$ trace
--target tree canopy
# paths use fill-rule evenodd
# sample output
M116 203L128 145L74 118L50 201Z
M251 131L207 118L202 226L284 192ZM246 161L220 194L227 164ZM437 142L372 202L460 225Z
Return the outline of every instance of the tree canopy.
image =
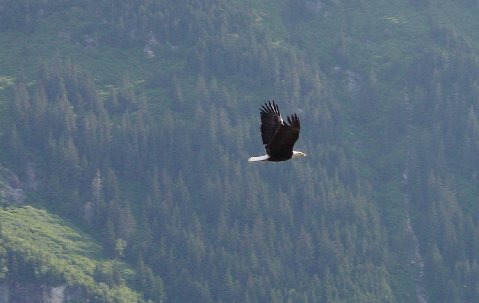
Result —
M193 1L151 0L129 1L4 1L0 8L0 40L8 46L0 51L0 63L6 67L0 73L0 160L18 179L16 186L27 192L27 202L59 216L91 236L110 263L97 262L92 268L94 291L120 291L141 301L166 302L273 302L412 302L420 296L428 302L471 302L478 299L478 180L479 130L478 115L479 79L478 37L473 29L479 8L474 1L368 1ZM259 105L273 97L285 112L298 112L303 128L297 145L309 155L304 159L275 165L250 165L246 159L260 150ZM4 221L0 221L0 282L32 279L28 273L47 267L33 279L76 284L46 260L51 256L17 250L3 235L12 234ZM21 212L7 208L2 214ZM3 176L0 183L13 183ZM113 295L103 301L115 302Z

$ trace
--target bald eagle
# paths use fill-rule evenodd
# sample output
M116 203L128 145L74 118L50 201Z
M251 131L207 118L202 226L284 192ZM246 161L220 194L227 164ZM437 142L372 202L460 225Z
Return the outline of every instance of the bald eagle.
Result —
M302 152L293 150L293 146L299 137L300 127L300 122L298 116L295 114L287 117L287 122L285 122L281 116L279 109L274 100L265 103L260 109L261 127L260 126L262 140L267 154L263 156L251 157L247 160L250 162L265 161L271 161L275 162L284 161L294 158L306 156L306 154Z

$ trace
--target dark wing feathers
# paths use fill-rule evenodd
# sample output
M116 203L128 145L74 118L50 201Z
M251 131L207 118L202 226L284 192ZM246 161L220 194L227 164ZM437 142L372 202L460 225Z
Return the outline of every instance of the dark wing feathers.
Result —
M278 108L273 99L272 103L269 101L263 105L260 111L261 117L261 132L263 144L266 145L270 143L275 134L279 127L284 123Z
M287 123L284 122L277 106L274 101L269 101L263 105L261 109L261 131L263 143L265 146L266 150L269 155L286 155L292 153L293 147L295 143L299 138L300 124L298 116L295 114L287 117Z
M287 120L291 128L295 129L296 131L296 128L298 133L299 133L300 127L300 122L298 116L295 114L292 115L287 117Z
M294 113L294 115L287 117L288 124L284 123L277 131L274 137L271 141L267 147L267 152L272 155L276 154L281 155L287 155L292 153L294 144L295 144L299 137L300 126L298 117Z

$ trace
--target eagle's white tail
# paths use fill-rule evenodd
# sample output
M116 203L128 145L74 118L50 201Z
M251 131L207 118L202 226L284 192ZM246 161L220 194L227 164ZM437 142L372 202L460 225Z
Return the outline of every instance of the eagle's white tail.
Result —
M250 162L252 162L265 161L269 159L269 155L264 155L262 156L255 157L251 157L247 160Z

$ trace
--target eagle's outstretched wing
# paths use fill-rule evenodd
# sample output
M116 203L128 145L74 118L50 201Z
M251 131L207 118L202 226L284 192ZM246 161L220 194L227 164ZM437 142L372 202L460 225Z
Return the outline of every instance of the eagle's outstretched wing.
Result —
M278 107L274 101L269 101L262 106L261 111L261 130L262 140L268 155L287 155L292 153L293 147L299 137L300 125L299 119L295 113L287 118L287 123L284 122L282 118Z
M299 119L296 114L287 117L288 123L284 123L279 127L271 141L267 147L267 151L269 154L282 155L287 155L292 153L294 145L299 137L300 127L300 123Z
M280 127L284 123L278 108L273 99L272 103L269 101L263 105L260 111L261 119L261 134L263 143L265 146L269 144L277 131Z

